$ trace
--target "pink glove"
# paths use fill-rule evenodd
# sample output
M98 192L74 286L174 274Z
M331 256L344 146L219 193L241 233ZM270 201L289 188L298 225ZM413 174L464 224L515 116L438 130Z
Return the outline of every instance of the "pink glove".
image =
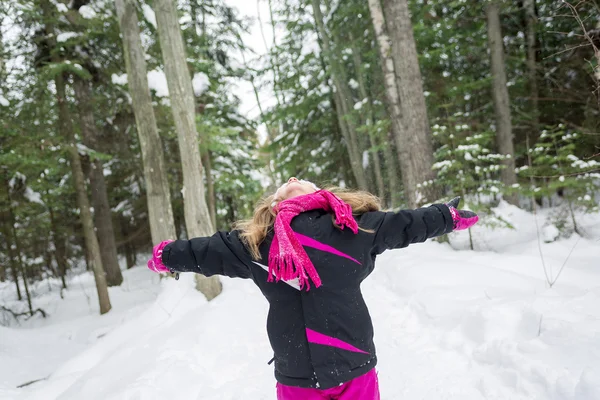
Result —
M473 226L478 222L479 218L475 213L470 211L462 210L457 209L459 205L460 201L460 197L456 197L446 204L450 211L454 224L454 230L465 230Z
M153 253L152 258L149 259L147 265L149 269L157 273L165 273L172 272L162 263L162 256L164 247L174 241L168 240L161 243L153 247Z

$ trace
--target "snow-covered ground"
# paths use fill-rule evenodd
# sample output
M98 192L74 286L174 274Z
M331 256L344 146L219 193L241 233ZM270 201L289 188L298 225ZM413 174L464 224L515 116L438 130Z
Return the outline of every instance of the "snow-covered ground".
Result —
M476 251L455 251L450 245L431 242L385 253L378 261L375 273L364 283L364 293L374 320L379 361L378 367L383 400L450 399L462 400L491 399L557 399L600 400L600 215L578 217L587 238L576 236L541 245L549 276L555 277L568 255L572 253L555 286L548 288L539 255L535 220L530 214L505 204L498 211L517 228L513 230L477 227L473 232ZM86 273L72 280L62 300L57 290L49 291L39 284L34 304L51 314L46 320L37 317L18 326L0 327L0 399L144 400L149 399L224 399L275 400L273 369L266 364L272 355L265 332L267 304L251 281L223 279L224 293L209 304L193 288L193 278L186 274L180 281L162 280L142 266L126 271L123 286L109 289L114 310L99 317L92 275ZM1 284L0 303L15 306L13 286ZM452 234L452 246L463 249L468 242L467 234ZM18 385L42 378L48 378L18 389ZM538 218L543 232L544 216Z

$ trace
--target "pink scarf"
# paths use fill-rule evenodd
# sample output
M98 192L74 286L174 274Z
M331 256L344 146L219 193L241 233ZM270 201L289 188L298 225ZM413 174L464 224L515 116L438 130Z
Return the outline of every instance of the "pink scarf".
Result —
M321 280L313 264L291 228L292 219L303 212L318 209L322 209L335 214L335 221L341 228L348 227L356 234L358 233L358 225L352 214L352 208L333 193L325 190L320 190L313 193L296 197L283 201L275 206L273 210L277 213L274 225L274 238L270 248L268 264L268 282L272 282L275 275L276 281L282 280L287 281L298 278L300 287L310 289L308 278L310 278L316 287L321 286Z

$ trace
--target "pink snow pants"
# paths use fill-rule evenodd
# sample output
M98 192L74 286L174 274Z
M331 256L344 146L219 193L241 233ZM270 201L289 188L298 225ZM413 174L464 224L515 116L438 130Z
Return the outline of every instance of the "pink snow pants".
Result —
M277 383L277 400L380 400L377 374L374 368L371 371L339 386L325 390L310 388L304 388L288 386Z

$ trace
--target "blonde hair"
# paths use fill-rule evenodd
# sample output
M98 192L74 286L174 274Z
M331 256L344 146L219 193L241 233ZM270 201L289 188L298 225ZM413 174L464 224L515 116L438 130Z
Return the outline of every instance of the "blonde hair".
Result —
M239 221L234 224L235 229L240 231L240 237L247 247L255 261L261 258L259 250L259 246L264 240L269 232L272 228L275 220L276 214L273 208L276 195L272 194L261 199L258 203L251 219ZM325 189L335 194L352 207L353 215L360 215L366 212L373 211L379 211L382 207L379 199L369 192L344 189L337 187L330 187ZM336 226L333 216L332 218L332 224Z

